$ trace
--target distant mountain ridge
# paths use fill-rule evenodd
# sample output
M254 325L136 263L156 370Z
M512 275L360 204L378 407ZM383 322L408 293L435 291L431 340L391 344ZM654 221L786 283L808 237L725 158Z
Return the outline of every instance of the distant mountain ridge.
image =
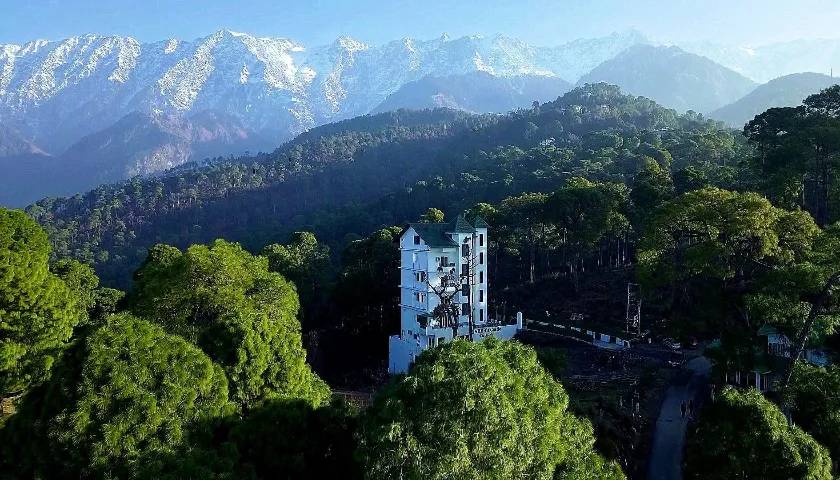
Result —
M67 147L80 137L107 127L130 112L181 114L209 110L221 111L238 118L246 128L272 137L277 143L313 126L365 114L406 83L428 76L446 76L480 71L503 77L526 75L556 76L571 81L633 44L646 41L640 34L633 32L554 47L535 47L505 36L483 37L441 38L425 41L408 38L373 47L345 36L328 45L309 48L286 38L264 38L223 30L191 42L174 39L144 44L130 37L86 35L53 42L40 40L21 45L0 45L0 115L52 154ZM74 128L60 127L72 118Z
M580 40L556 47L536 47L506 36L450 38L446 36L425 41L406 38L375 47L344 36L326 46L306 47L290 39L260 37L223 30L191 42L174 39L144 44L131 37L87 35L52 42L39 40L20 45L0 45L0 117L5 128L32 145L26 154L20 140L0 139L0 156L39 154L23 165L6 159L7 173L0 181L0 203L19 205L47 195L73 193L101 182L122 180L136 174L149 175L191 160L258 149L269 151L298 134L317 126L370 113L407 84L430 78L451 78L482 73L483 84L500 98L491 99L479 92L471 92L476 101L443 101L439 103L476 112L501 111L537 100L551 100L568 90L570 81L634 44L647 41L641 34L632 31L596 39ZM9 195L14 179L31 182L33 164L47 165L46 174L59 167L56 178L70 172L66 185L47 181L31 183L10 200ZM196 117L217 115L215 131L204 129L212 138L205 142L193 128ZM388 108L408 107L392 100Z
M710 117L722 121L735 128L740 128L757 115L770 108L781 107L790 107L800 105L805 98L833 85L840 83L840 79L816 73L801 73L780 77L760 86L742 98L732 103L710 113Z
M272 150L300 133L322 125L388 109L449 107L479 113L500 112L554 99L575 84L603 81L617 84L633 94L647 96L670 108L708 112L733 102L753 89L754 83L736 73L765 72L833 60L834 50L807 52L808 47L834 45L829 41L780 44L743 55L746 50L710 45L688 45L682 50L659 47L639 32L631 31L549 47L534 46L506 36L449 38L445 35L428 41L406 38L374 46L344 36L327 45L308 47L285 37L261 37L225 30L191 41L171 39L145 44L131 37L86 35L55 41L38 40L19 45L0 45L0 155L5 175L0 176L0 204L20 205L46 195L71 194L104 182L121 180L134 175L149 175L206 157ZM787 62L785 55L801 58ZM725 67L697 54L720 61Z
M499 77L483 72L472 73L442 77L425 77L419 80L405 84L376 107L372 113L378 113L402 108L415 109L424 109L444 107L478 113L504 113L518 108L529 107L535 101L542 102L554 100L571 90L572 85L559 77L528 75L512 77Z
M712 42L692 42L678 43L679 47L689 52L703 56L740 73L759 83L764 83L776 78L796 73L809 72L817 72L828 74L833 70L840 73L840 38L834 39L802 39L756 46L743 46L725 45Z
M26 138L16 129L9 125L0 124L0 157L19 155L38 154L46 154L40 148L31 141Z
M117 182L137 175L146 176L175 167L186 162L212 157L273 149L274 143L255 135L242 127L238 120L219 112L204 111L188 117L169 116L131 112L107 128L84 137L58 156L47 155L33 146L35 150L18 152L14 155L0 156L0 167L4 173L0 183L0 204L22 206L46 196L69 195L94 188L99 185ZM0 149L4 141L0 137Z
M648 45L637 45L629 48L612 59L603 63L582 78L578 84L602 82L617 85L629 93L648 97L663 105L682 111L691 110L701 113L707 113L742 97L756 86L754 82L740 74L718 64L707 58L686 52L680 48Z

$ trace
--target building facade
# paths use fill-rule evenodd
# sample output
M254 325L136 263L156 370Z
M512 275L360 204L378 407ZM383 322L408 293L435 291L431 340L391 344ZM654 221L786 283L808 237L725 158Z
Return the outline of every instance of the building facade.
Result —
M489 317L488 225L479 217L471 223L459 215L454 222L446 223L410 223L400 237L400 334L389 338L389 373L404 373L423 350L459 338L478 341L489 336L512 338L517 329L517 325L502 325Z

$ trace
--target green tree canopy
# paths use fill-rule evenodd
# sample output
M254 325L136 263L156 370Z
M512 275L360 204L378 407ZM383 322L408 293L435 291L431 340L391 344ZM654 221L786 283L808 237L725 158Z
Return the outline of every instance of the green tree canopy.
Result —
M160 327L127 315L111 317L107 324L90 335L57 369L57 373L43 389L28 396L21 410L4 430L3 460L11 471L18 470L22 477L61 478L126 478L136 476L145 459L174 452L190 441L194 426L228 415L235 409L228 399L228 383L222 370L197 348L179 337L167 334Z
M592 247L609 235L620 235L629 231L630 225L626 215L629 202L629 190L623 184L593 182L583 178L576 177L569 180L565 186L554 192L548 200L545 209L545 217L555 223L560 230L565 243L578 250Z
M312 232L294 232L287 244L273 244L264 248L262 255L268 258L270 270L278 273L295 284L304 312L308 313L307 317L311 317L316 307L315 303L323 297L332 272L329 247L320 243Z
M327 362L331 365L347 367L357 372L371 365L379 365L383 358L387 358L387 336L398 332L399 312L399 255L398 241L402 228L394 226L375 231L367 237L351 241L342 253L342 269L339 273L333 293L332 300L336 319L340 319L341 323L331 325L334 329L331 336L321 338L322 352L328 357Z
M506 198L499 204L498 209L490 211L498 228L493 231L497 243L509 254L522 258L522 265L527 266L527 276L529 283L533 283L537 278L536 270L540 252L544 253L560 242L557 229L551 222L546 221L545 209L550 195L543 193L523 193L523 194Z
M792 407L793 420L818 441L829 449L835 462L840 458L840 367L836 366L822 368L801 362L797 362L789 388L785 392Z
M269 271L267 258L252 255L236 244L218 240L209 246L195 245L183 252L168 246L158 246L151 250L146 262L136 274L136 283L130 303L134 312L163 326L168 332L179 335L196 344L224 369L229 379L232 399L244 408L251 408L268 399L283 398L302 398L320 405L329 395L328 386L310 370L302 344L300 325L297 316L299 305L294 286L277 273Z
M232 427L230 437L243 463L252 467L257 477L264 479L302 479L306 478L319 479L340 478L349 480L362 478L362 469L354 457L356 442L354 436L357 418L345 405L336 401L331 404L315 408L303 401L278 400L268 403L253 411L245 418Z
M421 222L426 223L440 223L444 221L444 212L439 209L435 208L428 208L424 214L420 218Z
M558 478L579 479L618 479L624 477L617 466L602 459L593 449L594 439L591 425L567 412L568 397L562 387L540 365L533 350L518 343L490 339L482 343L456 341L423 353L407 376L397 378L379 394L363 421L360 438L360 454L369 478L460 479Z
M51 270L60 278L61 278L74 294L78 301L78 306L90 312L94 307L96 303L96 291L99 287L99 280L94 271L90 266L73 259L60 259L51 266Z
M656 210L660 205L674 197L674 184L669 172L653 159L645 156L645 161L641 171L635 175L630 194L638 224L643 224Z
M787 420L780 410L755 389L739 391L731 387L726 387L718 394L715 402L703 410L699 426L687 446L686 469L686 478L702 480L729 480L733 478L779 480L831 480L831 460L827 450L798 427L789 425Z
M42 228L21 211L0 209L0 397L17 394L45 378L54 362L70 338L74 328L85 316L85 300L79 299L63 281L49 270L48 264L50 249L47 237Z
M811 253L812 245L820 231L807 213L776 208L758 194L732 192L711 187L684 194L664 204L647 226L638 249L638 274L644 288L650 292L658 288L671 289L668 297L663 299L674 315L694 317L705 313L709 320L749 325L749 317L744 302L745 295L760 290L761 282L769 272L804 261ZM700 303L710 307L699 311L690 306Z
M767 192L776 200L786 205L799 205L811 212L821 226L837 219L835 206L830 203L829 193L836 185L837 170L840 165L840 108L840 86L835 85L817 94L811 95L799 107L773 108L757 116L744 127L744 134L757 148L758 154L752 163Z
M107 316L116 313L118 304L126 294L122 290L100 287L100 282L94 271L90 266L73 259L60 259L51 266L51 270L64 281L78 300L77 304L87 312L87 321L81 323L91 323L98 325L105 321Z

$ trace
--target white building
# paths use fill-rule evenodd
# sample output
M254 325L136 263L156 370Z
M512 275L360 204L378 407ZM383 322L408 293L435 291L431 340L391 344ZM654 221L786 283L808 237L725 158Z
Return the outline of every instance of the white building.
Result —
M423 223L409 224L400 237L401 264L400 269L400 334L389 338L389 373L405 373L419 354L428 348L451 340L455 337L477 341L490 336L510 339L521 326L521 315L517 325L503 325L491 319L489 311L488 226L481 218L476 218L471 225L461 214L453 223ZM449 305L450 314L444 314L442 305Z

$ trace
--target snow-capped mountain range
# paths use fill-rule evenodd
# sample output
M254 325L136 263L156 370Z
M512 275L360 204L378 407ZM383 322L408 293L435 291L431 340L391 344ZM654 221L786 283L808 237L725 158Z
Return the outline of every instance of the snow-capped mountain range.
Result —
M480 71L500 76L537 75L557 76L572 82L595 66L632 45L646 40L634 31L594 40L581 40L555 48L535 47L504 36L447 38L422 41L408 38L374 47L345 36L328 45L309 48L286 38L260 38L246 34L223 30L195 41L169 40L145 44L130 37L88 35L57 41L36 40L22 45L0 45L0 117L47 151L58 153L83 136L105 128L131 112L141 112L153 115L179 115L214 109L238 118L246 127L281 140L319 124L367 113L403 85L426 76L442 76Z
M686 55L663 47L649 49L650 61L641 62L622 54L642 45L665 45L632 31L550 47L535 46L502 35L421 40L406 38L375 46L344 36L327 45L310 47L286 38L269 38L222 30L192 41L173 39L144 44L131 37L87 35L56 41L36 40L20 45L0 45L0 171L0 204L20 205L47 195L67 194L139 174L146 175L204 157L270 149L313 126L391 108L445 105L476 111L492 111L500 105L521 106L562 94L578 81L611 81L636 94L646 94L670 107L707 112L734 101L736 93L753 87L751 82L803 71L826 71L840 64L840 40L800 41L754 49L705 44L680 44ZM656 75L679 80L657 88L642 63L658 65ZM712 88L717 93L706 100L696 98L698 93ZM673 97L683 100L669 105Z

